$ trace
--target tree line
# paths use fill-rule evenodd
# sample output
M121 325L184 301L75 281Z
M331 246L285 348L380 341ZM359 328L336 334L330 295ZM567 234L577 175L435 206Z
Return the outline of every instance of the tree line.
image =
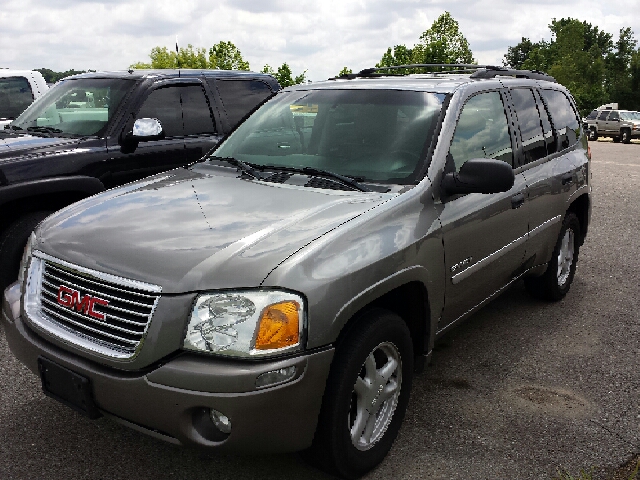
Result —
M621 28L616 41L612 35L585 21L571 18L554 19L549 26L552 40L535 42L523 37L517 45L509 46L502 60L502 66L515 69L536 70L546 72L570 90L582 115L603 104L617 102L621 109L640 110L640 51L631 28ZM461 31L458 23L449 12L444 12L420 36L414 46L396 45L386 49L376 67L423 64L477 64L467 40ZM239 49L231 41L221 41L209 48L195 48L190 44L185 48L172 49L158 46L151 49L149 62L139 62L132 64L129 68L177 68L250 70L249 62L244 59ZM274 69L266 63L261 71L273 75L283 87L307 82L306 71L295 75L286 62ZM65 76L80 72L73 70L58 73L47 69L38 69L48 82L52 83ZM397 69L395 73L410 73L425 72L424 68ZM352 70L345 66L336 76L352 74ZM427 70L442 71L444 67L434 67Z

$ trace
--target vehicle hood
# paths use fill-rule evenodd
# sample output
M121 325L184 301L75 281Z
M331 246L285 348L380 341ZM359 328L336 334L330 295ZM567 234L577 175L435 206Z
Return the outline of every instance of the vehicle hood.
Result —
M0 133L0 164L4 160L20 157L27 155L36 155L66 150L76 145L80 141L76 138L46 137L17 133L8 133L4 131Z
M45 220L38 231L36 249L71 263L104 272L161 286L164 293L180 293L225 288L257 287L276 266L289 256L315 239L393 196L388 194L323 190L243 179L233 169L217 167L190 169L180 169L105 192L70 206Z

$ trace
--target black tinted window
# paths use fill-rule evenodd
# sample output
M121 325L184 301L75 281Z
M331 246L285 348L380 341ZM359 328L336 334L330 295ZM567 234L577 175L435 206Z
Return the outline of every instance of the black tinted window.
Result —
M576 143L580 133L579 122L575 112L568 99L562 92L553 90L543 90L542 94L549 107L555 130L557 134L559 150L567 148Z
M201 86L188 86L181 88L184 131L185 135L211 134L215 132L214 126L209 105L203 90Z
M607 117L609 112L607 111L602 111L598 117L598 120L606 120Z
M609 116L608 121L615 121L619 120L619 113L616 111L612 111Z
M522 143L523 147L524 163L530 163L546 156L547 152L542 126L540 114L532 90L528 89L513 89L511 92L519 124Z
M15 118L27 108L33 101L33 95L28 80L23 77L9 77L5 78L0 78L0 118L11 119Z
M539 93L536 90L535 97L541 120L547 153L549 155L557 151L557 147L556 138L553 129L549 112L547 107L542 100Z
M180 87L163 87L155 90L147 97L135 118L155 118L159 120L167 137L179 136L183 135L183 128L182 111L180 101Z
M217 85L226 114L231 128L233 128L253 109L272 94L270 87L264 82L257 80L217 80Z
M498 92L487 92L471 97L464 106L459 118L450 148L450 155L455 165L456 171L467 161L474 158L491 158L501 160L513 165L513 153L506 115L501 97Z

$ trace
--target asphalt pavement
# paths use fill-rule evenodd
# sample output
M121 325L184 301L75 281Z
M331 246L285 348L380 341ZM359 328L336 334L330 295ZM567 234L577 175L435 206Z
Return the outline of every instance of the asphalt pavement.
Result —
M552 479L562 471L578 477L580 470L592 473L594 479L605 479L640 450L640 141L628 145L601 141L591 142L593 199L592 223L586 243L580 250L576 276L568 296L559 303L547 303L530 298L521 281L438 342L432 363L415 380L406 419L389 457L366 479ZM0 328L0 479L254 479L324 479L330 477L306 465L297 455L241 456L189 449L164 443L104 419L91 421L42 394L39 380L12 357Z

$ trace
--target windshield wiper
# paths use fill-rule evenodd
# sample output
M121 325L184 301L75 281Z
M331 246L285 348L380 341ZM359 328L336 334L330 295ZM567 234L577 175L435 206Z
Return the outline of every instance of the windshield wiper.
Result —
M27 128L27 131L32 132L38 133L55 134L63 133L63 131L59 129L51 127L43 126L33 126Z
M4 129L11 130L23 130L22 128L14 125L8 124L4 126Z
M361 184L353 178L335 173L333 172L315 168L313 167L302 167L302 172L309 175L314 176L329 178L337 180L345 185L352 187L357 190L364 192L372 192L373 190L366 186Z
M210 159L216 159L214 160L224 161L233 165L243 172L254 178L258 180L264 180L264 178L260 172L259 172L252 166L240 160L236 159L232 157L225 157L211 156Z

